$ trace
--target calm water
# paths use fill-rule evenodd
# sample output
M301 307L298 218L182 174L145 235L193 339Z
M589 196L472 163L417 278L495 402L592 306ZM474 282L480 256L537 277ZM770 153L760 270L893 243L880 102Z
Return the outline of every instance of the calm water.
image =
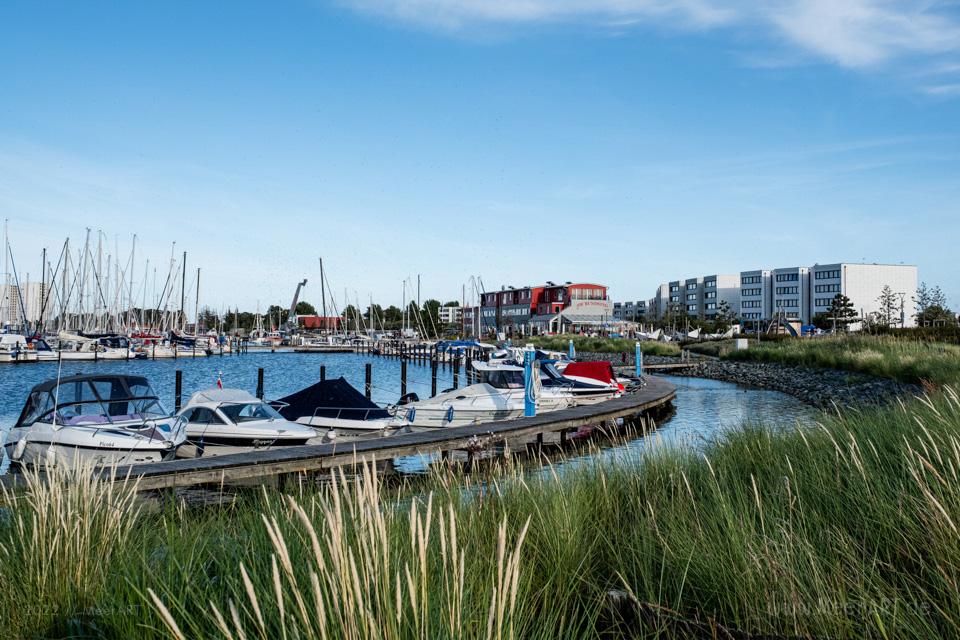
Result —
M357 389L363 390L365 362L373 365L373 401L380 403L392 403L398 399L400 388L400 360L353 354L263 353L176 360L64 363L60 372L63 377L80 373L117 373L143 375L148 378L169 411L174 407L175 370L183 370L183 402L194 392L215 386L219 374L225 387L244 388L252 393L256 390L258 367L265 370L265 394L268 399L278 398L303 388L319 379L320 366L325 365L327 379L342 376ZM815 414L814 410L795 399L779 392L742 388L730 383L672 376L671 381L678 385L675 415L657 430L656 435L638 439L624 446L605 449L600 456L615 456L667 442L700 446L726 429L734 428L745 420L760 421L770 425L793 425L797 420L810 421ZM32 386L58 375L58 363L0 365L0 431L5 432L17 418ZM409 362L408 367L408 392L417 392L422 399L430 396L430 367ZM438 373L438 391L452 386L452 372L440 366ZM400 467L415 472L426 461L405 461ZM0 474L6 470L8 463L5 458L0 466ZM461 371L460 383L465 382Z

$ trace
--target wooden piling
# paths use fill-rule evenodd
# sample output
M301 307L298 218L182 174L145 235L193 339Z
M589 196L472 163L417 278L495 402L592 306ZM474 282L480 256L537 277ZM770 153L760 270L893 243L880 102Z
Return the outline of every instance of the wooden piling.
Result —
M181 408L182 404L182 370L177 369L175 372L175 412L179 412Z
M366 363L365 368L365 396L368 400L371 399L372 393L372 363Z
M256 397L262 400L264 396L264 370L261 366L259 369L258 367Z

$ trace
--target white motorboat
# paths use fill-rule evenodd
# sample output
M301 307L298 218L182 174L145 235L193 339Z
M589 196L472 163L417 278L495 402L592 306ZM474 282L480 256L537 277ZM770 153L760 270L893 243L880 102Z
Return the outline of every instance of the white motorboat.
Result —
M179 452L179 457L196 457L220 455L304 444L318 435L313 428L287 420L268 403L243 390L214 388L194 393L178 414L186 421L187 442Z
M59 357L63 360L95 361L102 360L125 360L138 357L136 353L131 351L129 340L124 336L86 336L64 332L59 333Z
M321 381L277 401L279 413L289 420L312 427L322 434L325 441L329 442L390 436L410 430L405 410L392 413L368 399L342 377L337 379Z
M165 411L146 378L139 376L109 375L78 375L56 380L50 380L35 386L31 391L18 420L8 434L4 446L8 458L16 465L43 468L56 465L64 466L130 464L157 462L173 458L178 448L186 440L183 421Z
M449 390L427 400L416 399L394 409L407 409L412 430L458 426L517 418L524 415L525 405L524 371L522 367L504 364L492 364L476 361L472 363L480 382L459 389ZM539 376L537 371L534 377L534 396L538 414L572 406L570 394L544 393L539 381Z
M25 337L19 334L0 334L0 363L36 362L38 358L36 351L31 349Z

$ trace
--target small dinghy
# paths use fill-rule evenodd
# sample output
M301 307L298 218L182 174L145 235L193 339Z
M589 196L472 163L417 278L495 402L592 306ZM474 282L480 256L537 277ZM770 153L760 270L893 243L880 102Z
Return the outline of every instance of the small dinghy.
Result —
M173 458L185 439L184 422L165 411L146 378L139 376L109 375L78 375L44 382L32 389L17 422L6 436L5 452L14 465L41 468L57 465L67 467L117 465L157 462Z
M213 388L194 393L178 415L186 421L187 442L180 450L179 457L196 457L220 455L287 446L304 445L318 433L312 428L286 420L277 410L268 403L243 390Z
M277 401L279 413L288 420L312 427L320 432L326 441L338 441L388 436L407 431L410 424L404 411L393 415L367 398L342 377L337 379L321 381Z

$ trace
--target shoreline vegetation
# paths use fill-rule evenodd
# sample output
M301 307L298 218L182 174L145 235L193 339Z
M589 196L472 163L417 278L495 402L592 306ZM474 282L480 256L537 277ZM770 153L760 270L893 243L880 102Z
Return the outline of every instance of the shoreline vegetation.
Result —
M63 475L7 504L0 535L0 576L8 587L0 591L0 616L9 637L277 638L402 638L425 637L510 638L685 636L692 629L718 628L774 637L945 637L960 634L960 547L957 524L960 519L960 399L953 389L886 410L859 411L826 418L815 428L773 431L751 424L698 452L659 447L627 464L597 463L527 475L509 467L489 471L486 477L436 473L416 492L383 486L370 472L323 487L301 487L287 495L268 488L241 493L232 504L197 509L169 500L152 509L132 498L132 484L102 485L88 480L66 488Z
M960 400L947 366L925 397L824 415L815 427L771 429L758 422L719 436L701 450L656 446L620 459L528 473L508 463L466 477L453 468L435 469L428 477L387 486L367 469L357 477L283 492L267 487L239 492L232 502L196 508L170 496L136 500L132 483L106 485L60 473L18 495L4 493L0 532L0 623L8 637L205 638L560 638L705 637L922 638L960 636Z

